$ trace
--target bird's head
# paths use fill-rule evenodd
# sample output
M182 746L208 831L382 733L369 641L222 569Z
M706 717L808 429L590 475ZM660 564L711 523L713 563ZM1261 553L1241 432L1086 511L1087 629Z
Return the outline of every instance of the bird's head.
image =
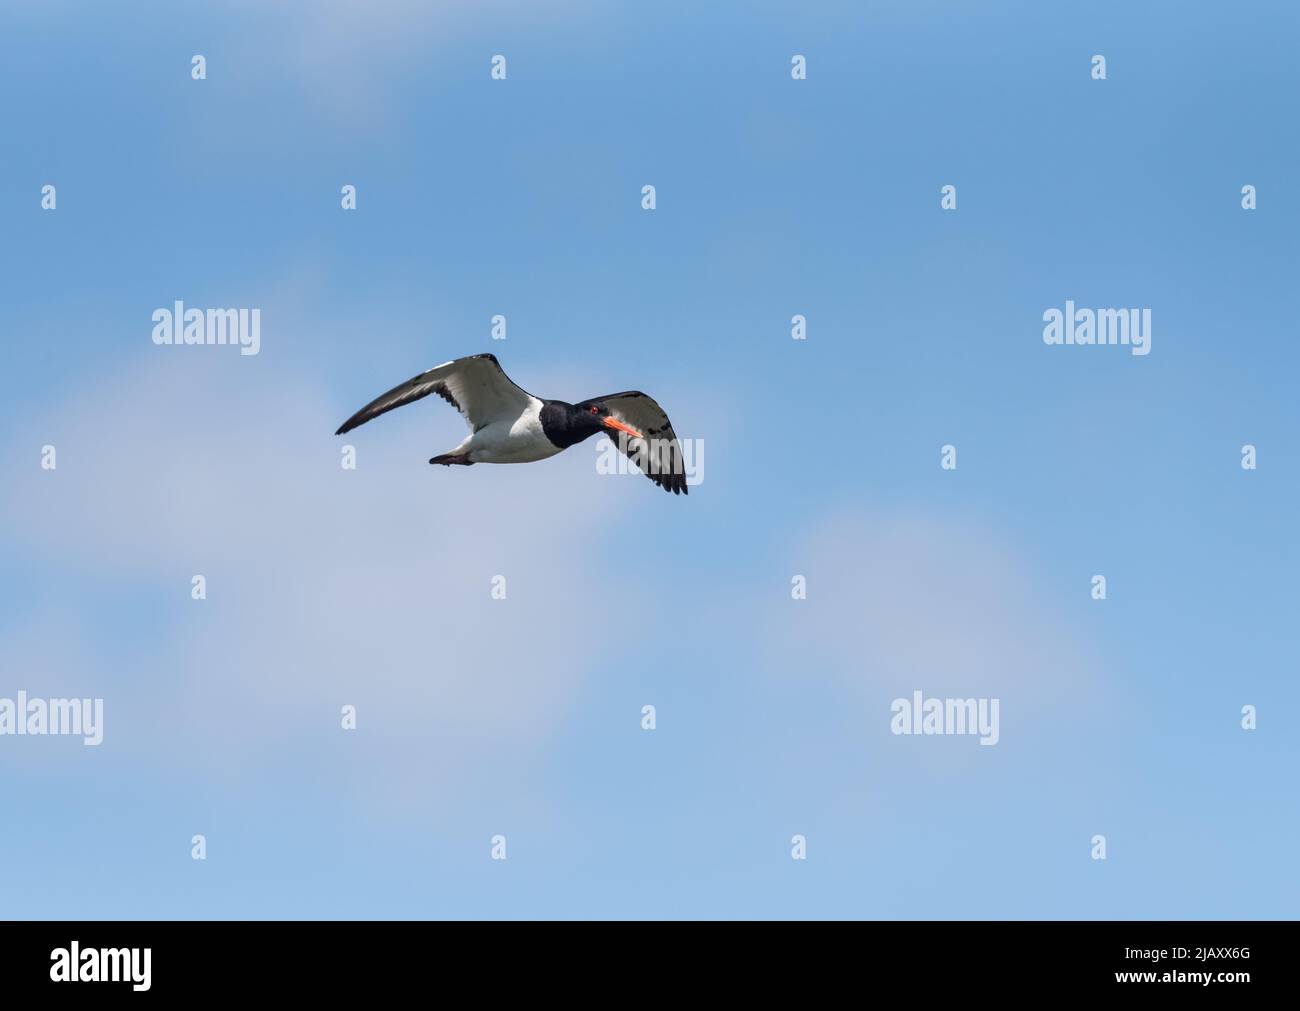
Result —
M546 401L541 411L540 418L545 435L555 445L561 448L567 448L578 444L594 435L621 432L632 438L643 438L642 434L633 427L614 417L608 407L601 401L589 400L575 405L560 401Z
M590 402L575 406L575 424L591 434L614 432L624 432L631 438L643 439L643 434L631 426L614 417L604 404Z

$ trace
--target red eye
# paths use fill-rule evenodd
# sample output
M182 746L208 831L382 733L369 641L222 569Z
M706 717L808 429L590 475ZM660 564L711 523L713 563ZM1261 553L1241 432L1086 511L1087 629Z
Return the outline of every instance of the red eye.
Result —
M599 408L595 406L590 407L590 412L594 415L599 414Z

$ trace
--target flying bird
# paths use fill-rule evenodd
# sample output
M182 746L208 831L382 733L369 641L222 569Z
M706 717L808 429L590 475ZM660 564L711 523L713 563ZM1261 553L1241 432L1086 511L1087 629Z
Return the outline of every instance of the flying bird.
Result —
M508 379L494 354L480 354L448 361L416 376L376 398L349 418L334 434L344 434L387 412L435 393L459 411L472 433L452 451L430 458L430 464L471 466L476 463L524 463L546 459L599 433L619 433L618 446L641 471L666 492L687 494L682 451L667 415L653 398L634 390L572 403L535 397Z

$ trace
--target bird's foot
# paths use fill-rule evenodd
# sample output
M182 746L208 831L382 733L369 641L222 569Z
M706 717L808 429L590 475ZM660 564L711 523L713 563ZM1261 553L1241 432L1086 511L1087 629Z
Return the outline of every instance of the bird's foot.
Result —
M463 453L459 454L445 454L433 457L428 462L431 464L440 464L445 466L458 465L470 466L473 462L469 458L469 453Z

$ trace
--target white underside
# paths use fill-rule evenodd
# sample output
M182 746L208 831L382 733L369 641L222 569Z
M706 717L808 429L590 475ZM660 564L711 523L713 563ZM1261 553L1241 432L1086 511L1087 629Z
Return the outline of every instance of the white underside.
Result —
M523 414L512 420L494 422L473 433L452 452L457 454L468 453L471 463L522 463L538 461L558 454L561 450L548 440L541 426L540 411L543 405L539 399L531 398L530 404Z

